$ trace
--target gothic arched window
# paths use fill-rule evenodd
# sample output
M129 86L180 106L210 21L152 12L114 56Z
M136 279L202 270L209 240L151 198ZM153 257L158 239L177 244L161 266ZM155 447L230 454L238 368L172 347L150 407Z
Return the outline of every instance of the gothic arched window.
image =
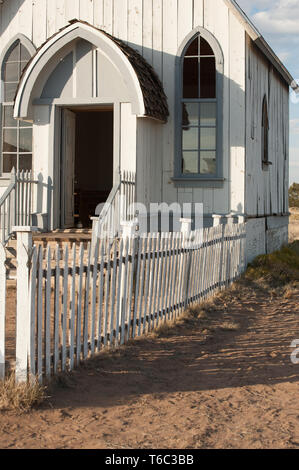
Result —
M9 174L14 167L17 170L30 170L32 167L32 123L16 120L13 117L14 100L21 75L28 62L31 58L31 54L18 38L9 48L3 59L1 66L2 92L2 108L1 157L2 174Z
M218 119L221 115L222 93L223 58L221 50L216 41L209 32L199 31L186 45L180 58L180 72L179 89L177 90L180 134L179 156L180 162L176 168L177 178L189 178L208 179L220 177L219 153L221 142L219 131L221 124Z
M261 151L262 157L262 163L264 168L268 166L270 164L269 159L269 127L268 106L266 94L263 99L262 112L262 139L261 137L262 147Z

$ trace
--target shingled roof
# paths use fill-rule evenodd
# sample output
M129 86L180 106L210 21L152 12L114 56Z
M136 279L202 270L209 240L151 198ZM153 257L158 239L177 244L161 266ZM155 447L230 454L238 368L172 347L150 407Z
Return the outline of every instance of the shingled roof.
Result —
M36 55L43 46L62 31L68 28L70 24L81 23L93 28L109 38L117 45L130 62L135 71L140 84L144 100L145 112L145 116L166 122L169 114L167 99L161 81L151 65L147 63L145 59L141 56L139 52L126 44L125 42L86 22L81 20L74 19L69 21L68 25L62 28L56 33L49 38L38 48L35 55L31 59L23 71L23 75Z

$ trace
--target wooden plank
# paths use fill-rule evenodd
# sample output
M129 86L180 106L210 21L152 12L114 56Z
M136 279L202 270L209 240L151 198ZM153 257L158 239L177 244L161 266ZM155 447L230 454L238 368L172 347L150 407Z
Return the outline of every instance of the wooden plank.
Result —
M116 300L116 309L115 340L115 344L116 348L119 344L120 340L120 319L121 293L122 279L123 267L124 245L124 241L125 240L121 239L119 249L119 260L118 279L117 283Z
M143 29L142 6L142 0L128 0L128 43L136 50L142 55L142 40L143 38L142 33Z
M111 294L110 296L111 300L110 307L110 339L109 344L111 348L113 345L113 340L114 340L114 344L116 344L116 335L113 339L114 326L114 322L115 318L114 318L116 299L116 283L118 271L117 266L117 262L118 258L117 253L117 244L115 240L114 243L112 259L113 264L112 271L110 290ZM117 328L117 322L115 326L115 332ZM120 252L119 254L119 259L120 257Z
M5 264L6 258L6 253L4 247L0 243L0 380L3 380L5 377L5 336L6 314L6 268Z
M48 379L51 374L51 333L50 329L51 305L51 249L52 248L48 247L47 252L47 266L46 285L45 308L45 320L44 324L45 332L45 374Z
M65 244L64 253L63 255L64 259L64 268L63 291L62 296L63 294L63 302L62 323L62 371L66 371L67 349L67 326L68 304L68 275L69 253L69 249L67 244Z
M41 0L33 2L33 17L32 21L33 27L33 41L34 45L38 48L46 41L47 29L47 0Z
M128 15L127 17L128 11L128 0L114 0L114 7L113 30L113 35L118 38L123 39L121 40L127 41L128 37Z
M91 264L91 245L89 241L87 249L88 255L87 265L87 269L85 281L85 298L84 307L83 330L83 358L87 360L88 354L88 337L89 315L89 308L90 290L90 286Z
M60 248L58 244L56 246L56 257L55 262L56 260L55 279L55 297L54 320L54 366L53 371L55 375L58 369L59 357L59 336L60 314Z
M177 43L177 47L179 47L187 35L192 31L193 27L193 0L178 0L178 20Z
M80 0L80 19L89 23L90 24L94 23L93 22L94 11L93 10L93 2L89 0Z
M107 238L107 254L108 268L107 268L105 276L106 276L105 283L105 303L104 324L104 345L106 348L108 341L108 322L109 318L110 290L111 285L110 281L111 269L111 252L109 244L109 240Z
M142 241L141 236L138 241L138 252L137 256L138 256L136 277L135 280L134 301L134 308L133 323L132 334L132 338L135 338L136 332L136 327L138 310L139 300L139 296L140 276L141 261L142 245Z
M79 253L79 273L78 292L77 315L77 327L76 350L76 361L78 366L81 358L82 346L82 325L81 327L82 320L82 316L83 294L83 280L84 258L84 246L81 242Z
M122 277L123 277L122 281L121 290L121 335L120 344L123 345L125 340L126 312L127 314L127 288L129 276L129 253L130 241L128 237L125 241L124 247L125 253L124 251L125 258L123 272ZM129 309L131 304L132 303L129 303Z
M113 2L110 0L104 0L104 28L103 28L107 33L112 34L113 34Z
M92 263L93 267L92 280L92 288L91 315L91 331L90 335L91 335L90 341L91 345L91 355L94 355L95 351L95 335L96 315L96 311L97 289L97 285L98 271L97 269L99 253L99 240L97 240L93 258Z
M93 22L94 26L100 29L104 28L103 27L104 19L104 1L102 0L94 0Z
M104 258L106 241L102 240L101 238L100 258L99 291L98 295L99 299L98 310L98 321L97 336L98 340L97 347L97 351L99 352L101 348L102 332L103 306L104 288L104 264L105 260Z
M199 26L203 27L204 19L204 0L193 0L193 28L195 28Z
M35 383L36 377L36 297L37 277L38 249L34 245L32 253L32 260L30 276L29 287L29 315L30 327L29 348L28 352L29 356L29 365L30 381Z
M43 303L43 250L40 245L38 256L38 288L37 311L37 374L39 382L42 382L43 364L42 336L43 330L43 317L42 313Z
M154 0L153 15L153 40L152 38L153 44L153 66L160 79L163 80L163 68L162 64L163 50L162 28L163 14L163 0Z
M70 351L69 355L70 363L70 370L73 370L74 366L74 354L75 334L75 330L76 308L76 276L77 278L76 271L76 245L77 244L73 243L72 258L73 260L71 285L71 307L70 330Z
M155 0L143 0L143 55L146 61L151 65L153 64L153 3L155 3Z
M66 23L74 19L79 19L80 15L80 0L65 0L65 19ZM52 0L50 0L51 3Z

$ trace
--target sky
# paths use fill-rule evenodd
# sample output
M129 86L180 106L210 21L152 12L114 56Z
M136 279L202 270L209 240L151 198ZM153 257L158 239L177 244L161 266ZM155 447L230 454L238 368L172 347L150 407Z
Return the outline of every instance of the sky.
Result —
M299 0L236 0L240 7L244 10L287 68L293 77L299 83ZM290 99L290 185L294 182L299 183L299 98Z

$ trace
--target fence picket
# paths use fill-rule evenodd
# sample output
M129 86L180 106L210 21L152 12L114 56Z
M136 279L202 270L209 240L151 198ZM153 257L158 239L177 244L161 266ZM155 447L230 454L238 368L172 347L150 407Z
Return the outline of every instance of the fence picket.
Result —
M3 380L5 376L5 334L6 312L6 269L5 265L6 257L6 253L4 247L0 243L0 380Z

